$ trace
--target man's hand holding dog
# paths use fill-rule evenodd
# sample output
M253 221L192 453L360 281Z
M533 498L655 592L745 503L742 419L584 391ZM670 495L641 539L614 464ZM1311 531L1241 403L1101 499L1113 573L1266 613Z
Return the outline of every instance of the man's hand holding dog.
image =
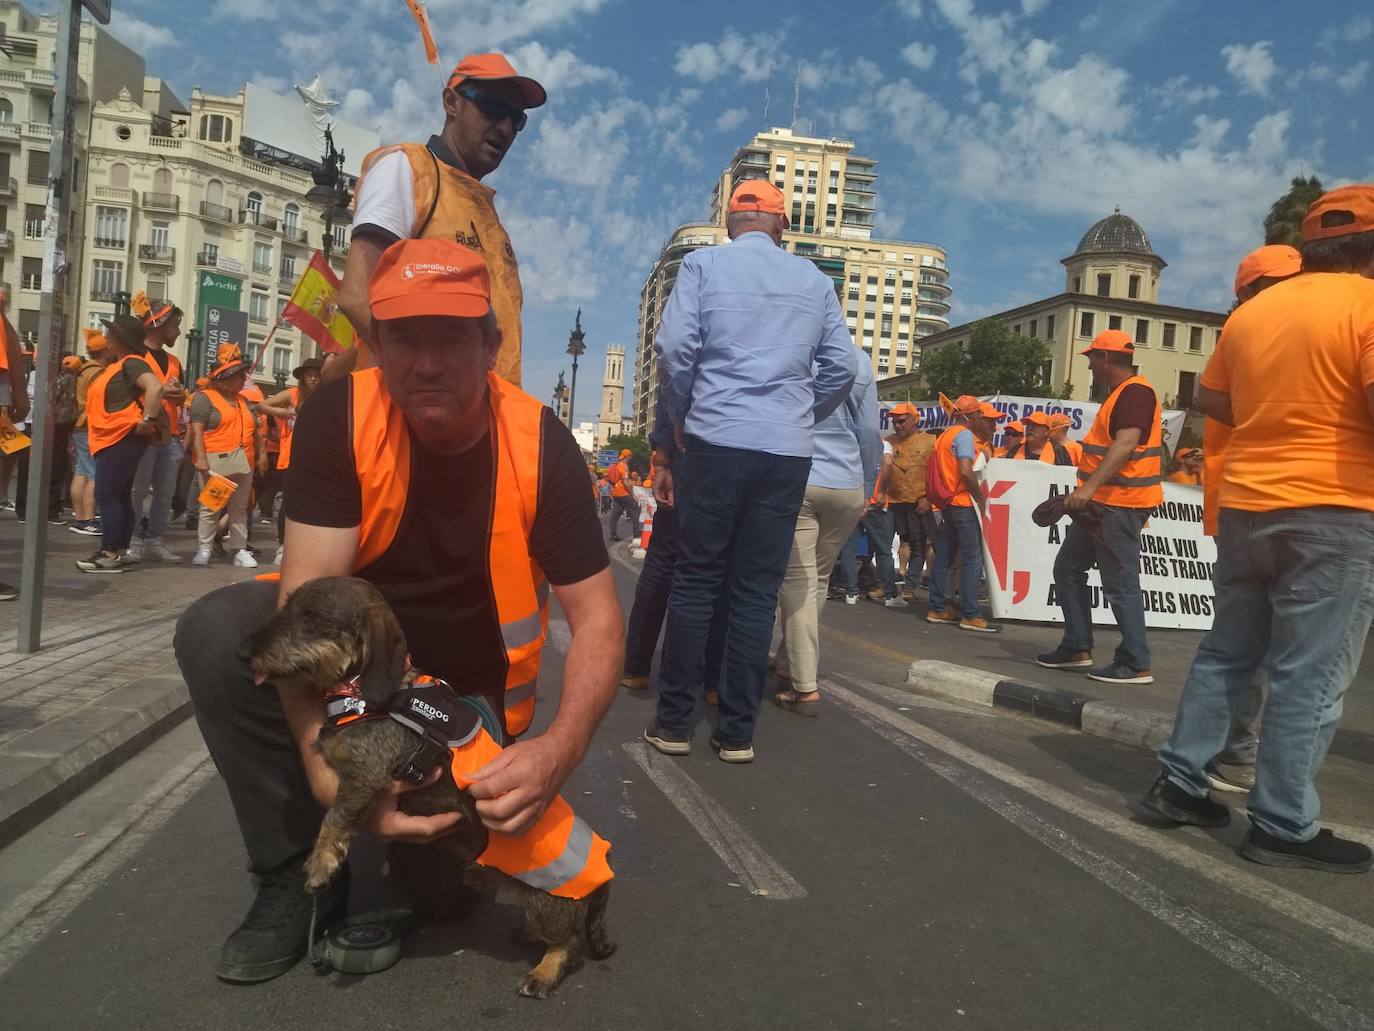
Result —
M580 751L564 744L551 732L528 741L518 742L507 747L493 761L472 774L473 782L469 789L483 823L490 831L517 836L533 826L556 796L580 758Z
M463 817L458 811L431 816L420 816L408 814L399 809L399 800L405 792L426 787L436 782L443 773L442 767L436 767L422 784L414 785L393 779L385 794L380 797L368 813L361 826L365 832L379 839L417 844L426 844L454 830Z

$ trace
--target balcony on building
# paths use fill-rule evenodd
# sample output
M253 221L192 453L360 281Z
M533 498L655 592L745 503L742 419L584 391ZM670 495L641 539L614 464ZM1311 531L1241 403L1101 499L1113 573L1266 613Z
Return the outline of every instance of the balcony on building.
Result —
M0 250L8 250L12 248L14 243L14 234L11 230L5 229L0 229Z
M199 213L201 217L232 225L235 221L233 209L225 206L202 200L199 205Z
M770 173L770 154L766 151L746 151L738 156L731 166L730 172L732 181L754 178L767 178Z
M257 276L270 276L272 271L272 267L270 263L261 263L254 261L251 266L253 274Z
M275 217L268 216L257 210L250 208L241 208L239 212L239 224L246 224L253 225L266 230L277 231L279 223Z
M304 247L308 246L308 232L298 226L288 225L282 226L282 235L285 242L299 245Z
M282 270L279 274L278 284L279 288L282 292L291 293L295 288L298 278L297 274L293 272L289 273Z
M135 193L131 188L102 185L96 185L91 188L93 197L98 200L115 202L132 206L135 199Z
M142 204L145 208L175 212L179 211L179 197L175 194L146 191L142 195Z
M21 130L20 124L15 122L0 122L0 146L7 145L19 146L20 142Z
M128 242L126 238L120 237L111 237L95 236L92 238L95 247L99 248L126 251L128 247Z
M12 176L10 177L0 177L0 197L11 197L17 192L17 180Z
M269 321L267 315L250 312L249 315L249 321L256 324L266 325Z
M26 70L23 75L23 79L30 88L49 94L54 92L57 78L56 74L50 70L32 68Z
M52 137L52 129L50 124L30 121L23 123L23 135L36 140L46 140L50 141Z
M141 244L138 249L138 257L141 262L149 264L173 265L175 258L175 247Z
M98 289L93 287L90 292L90 300L94 302L114 303L118 292Z
M217 267L218 251L203 250L197 253L195 260L196 265L214 268Z

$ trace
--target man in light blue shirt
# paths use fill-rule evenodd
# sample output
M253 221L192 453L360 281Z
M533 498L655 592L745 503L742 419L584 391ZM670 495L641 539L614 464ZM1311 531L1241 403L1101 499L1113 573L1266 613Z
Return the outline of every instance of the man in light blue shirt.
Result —
M845 401L858 371L856 352L831 281L810 262L779 247L787 222L782 194L766 180L745 180L734 190L728 208L729 245L695 251L684 258L657 337L663 402L685 453L680 470L674 469L679 545L662 652L657 716L644 738L664 754L687 755L710 623L719 597L728 590L730 618L718 732L711 742L725 762L751 762L753 728L762 698L776 603L810 470L815 426Z

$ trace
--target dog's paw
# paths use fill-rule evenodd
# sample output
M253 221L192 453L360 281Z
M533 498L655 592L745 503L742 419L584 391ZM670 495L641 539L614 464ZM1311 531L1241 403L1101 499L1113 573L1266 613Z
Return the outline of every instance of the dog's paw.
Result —
M523 997L546 999L554 989L554 984L531 972L522 979L517 993Z
M326 888L332 880L337 864L332 862L330 857L317 851L311 853L305 864L304 869L306 875L305 888L307 892L316 893Z

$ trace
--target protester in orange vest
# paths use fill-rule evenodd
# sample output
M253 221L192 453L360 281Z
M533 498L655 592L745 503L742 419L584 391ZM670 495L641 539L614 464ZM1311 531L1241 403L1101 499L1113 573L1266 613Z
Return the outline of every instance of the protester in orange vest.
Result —
M258 406L259 412L275 420L278 444L277 452L270 461L267 476L261 490L260 509L265 517L270 517L273 497L284 487L285 475L290 466L295 421L301 407L320 385L323 359L312 357L293 370L292 375L297 381L297 385L273 395ZM275 563L280 566L283 556L283 550L285 509L283 504L277 516L279 547Z
M1073 422L1071 417L1061 412L1048 415L1050 430L1049 439L1051 443L1061 446L1065 449L1071 460L1072 465L1077 466L1081 463L1083 452L1081 442L1068 438L1068 431Z
M74 518L68 529L74 533L90 536L99 536L100 532L95 499L95 462L89 447L87 403L90 386L109 362L110 352L106 335L98 330L83 329L88 357L82 362L76 374L75 395L77 406L77 416L71 436L73 452L73 475L70 488Z
M203 490L213 475L230 479L235 488L223 512L201 505L198 530L199 546L192 565L205 566L209 564L221 514L227 514L229 535L228 549L235 567L254 568L259 564L248 547L248 516L255 457L259 471L265 468L266 457L258 423L251 406L241 395L248 377L248 367L237 345L221 343L210 375L208 388L194 394L190 412L190 442L196 470L200 475L199 488Z
M186 398L181 361L169 351L180 335L183 312L168 300L150 301L141 289L130 299L131 312L142 320L145 327L146 362L163 383L163 408L170 438L165 446L150 447L144 454L133 487L135 522L141 521L146 503L146 528L138 527L129 547L128 561L180 562L182 558L166 548L162 538L170 516L178 469L184 456L184 436L186 429L183 405Z
M1102 543L1078 520L1072 521L1064 536L1054 567L1056 592L1064 617L1064 631L1057 650L1037 656L1037 663L1051 669L1089 669L1088 678L1104 683L1153 684L1139 575L1140 534L1151 511L1163 502L1163 444L1160 400L1151 385L1134 371L1134 342L1127 333L1109 329L1098 334L1086 352L1095 388L1110 390L1083 442L1083 457L1078 466L1078 488L1064 501L1067 513L1081 512L1093 503L1101 516ZM1092 601L1086 573L1095 563L1100 571L1103 591L1112 608L1123 638L1110 664L1093 669Z
M612 700L621 664L622 618L599 522L586 489L586 469L577 441L550 409L492 373L502 340L490 300L489 274L481 255L448 239L394 243L379 260L369 292L379 366L322 386L298 413L286 490L286 549L280 584L252 582L225 587L194 604L177 626L176 651L199 723L229 791L260 893L249 920L225 942L217 972L223 980L264 980L288 970L306 951L312 906L300 870L335 790L328 769L312 746L325 719L323 701L255 689L240 646L300 583L323 576L359 575L379 588L400 621L415 667L489 701L509 747L472 777L478 813L488 830L517 836L536 824L582 759L595 728ZM556 715L545 731L511 744L533 721L551 591L571 630ZM458 815L412 816L398 809L399 789L367 817L368 832L385 840L425 843L453 829ZM326 927L345 899L348 884L336 881L319 899L319 924ZM392 850L392 864L415 849Z
M1011 457L1013 452L1019 450L1023 442L1025 434L1025 425L1020 421L1013 421L1006 424L1002 431L1002 445L994 448L992 457Z
M1180 700L1173 732L1158 754L1162 772L1143 801L1147 809L1169 822L1223 827L1231 810L1209 799L1208 767L1221 752L1246 696L1246 679L1258 670L1268 675L1268 690L1242 857L1267 865L1357 874L1374 865L1370 847L1319 828L1320 803L1314 782L1342 716L1343 698L1358 669L1374 609L1374 287L1374 185L1359 184L1331 190L1312 203L1302 223L1302 273L1252 296L1232 312L1202 377L1196 405L1210 419L1234 427L1223 461L1213 627L1200 644Z
M381 254L396 241L408 238L450 239L481 254L490 272L493 313L503 337L495 373L515 385L520 386L523 294L515 251L493 204L495 191L480 182L498 168L528 119L527 111L542 106L548 98L544 88L533 79L519 75L502 53L465 55L454 68L443 91L444 127L425 144L407 143L383 147L365 157L357 186L351 245L338 298L340 308L358 332L358 346L331 358L323 371L326 382L375 363L370 350L374 333L368 305L368 285Z
M1028 414L1024 419L1025 437L1024 443L1004 456L1011 459L1022 460L1038 460L1044 463L1070 467L1075 464L1068 450L1065 446L1050 439L1051 431L1051 417L1039 410Z
M75 562L79 570L95 573L123 573L123 553L129 548L135 526L135 510L132 498L133 481L150 442L159 435L159 422L166 422L162 406L164 380L156 373L143 345L146 328L141 320L131 315L118 315L111 324L107 339L111 357L109 366L92 380L87 392L87 423L89 446L96 463L95 495L101 521L102 545L90 558Z
M981 517L985 508L985 491L973 468L980 445L990 446L996 422L1007 417L1003 412L966 394L949 405L951 423L937 441L931 457L928 478L930 500L943 521L935 543L935 555L930 574L928 623L958 625L961 629L994 634L1002 628L984 618L978 601L983 566ZM960 609L955 607L952 598L947 598L948 580L957 555L959 560Z
M633 454L629 449L622 449L619 454L617 462L607 469L606 478L611 487L610 494L612 506L608 522L609 539L614 542L622 539L616 534L621 514L626 516L629 526L628 537L633 538L638 530L639 522L639 506L633 495L631 487L633 482L629 465L627 461Z
M1197 486L1203 485L1204 458L1203 453L1199 448L1185 447L1177 450L1174 455L1175 469L1167 476L1167 481L1172 483Z

